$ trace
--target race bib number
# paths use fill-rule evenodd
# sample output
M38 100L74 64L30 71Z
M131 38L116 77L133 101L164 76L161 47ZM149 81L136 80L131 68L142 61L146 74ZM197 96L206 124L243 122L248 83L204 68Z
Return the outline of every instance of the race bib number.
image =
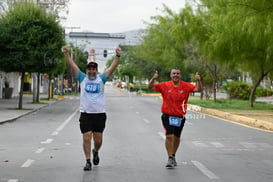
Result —
M181 125L182 119L178 117L173 116L169 116L169 124L172 126L180 127Z
M97 83L87 83L85 87L85 91L88 93L98 93L100 88L100 85Z

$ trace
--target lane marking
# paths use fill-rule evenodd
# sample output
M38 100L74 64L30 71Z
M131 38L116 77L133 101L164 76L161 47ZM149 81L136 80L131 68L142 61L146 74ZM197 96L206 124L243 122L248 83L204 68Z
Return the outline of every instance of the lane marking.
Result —
M50 135L54 136L59 134L59 132L55 131Z
M18 182L18 179L9 179L8 182Z
M192 125L194 124L186 120L186 124L188 125Z
M35 161L36 160L28 159L21 167L23 168L30 167Z
M161 138L165 140L166 138L165 134L161 132L158 132L158 134Z
M222 143L218 142L210 142L214 147L219 148L223 148L224 146Z
M144 118L143 121L148 124L150 124L150 121L149 120Z
M40 148L36 150L35 153L39 154L40 153L41 153L46 149L44 148Z
M44 144L48 144L52 142L53 140L54 142L54 139L50 138L48 139L39 143Z
M193 144L198 147L208 147L208 145L206 145L206 144L199 141L192 141Z
M63 130L63 129L71 120L77 113L78 111L78 109L76 109L63 123L55 130L58 132L62 130Z
M256 145L254 143L244 142L239 142L239 144L240 144L246 148L256 148Z
M219 179L218 175L217 177L213 172L211 172L208 168L198 161L191 161L201 172L209 178L212 179Z

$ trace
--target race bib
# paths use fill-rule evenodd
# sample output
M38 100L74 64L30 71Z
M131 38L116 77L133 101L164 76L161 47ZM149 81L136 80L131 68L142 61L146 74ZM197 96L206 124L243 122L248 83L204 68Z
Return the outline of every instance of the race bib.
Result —
M182 122L182 119L180 117L170 116L169 117L169 124L172 126L180 127Z
M100 88L100 85L97 83L87 83L85 86L85 91L88 93L98 93Z

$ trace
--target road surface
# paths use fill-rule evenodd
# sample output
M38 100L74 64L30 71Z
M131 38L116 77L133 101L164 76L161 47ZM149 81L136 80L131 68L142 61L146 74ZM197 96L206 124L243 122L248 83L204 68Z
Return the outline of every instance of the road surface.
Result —
M101 161L98 167L93 167L92 171L82 171L85 161L82 149L82 137L78 126L79 110L79 100L78 96L70 97L10 123L0 124L0 182L123 182L175 182L179 181L188 182L266 182L273 181L273 133L252 129L197 113L188 112L187 117L188 119L183 131L181 144L177 156L178 167L171 170L166 169L167 156L164 145L164 132L161 125L160 116L161 100L157 97L137 96L126 91L122 91L112 87L106 87L107 101L107 122L104 137L104 142L100 152Z

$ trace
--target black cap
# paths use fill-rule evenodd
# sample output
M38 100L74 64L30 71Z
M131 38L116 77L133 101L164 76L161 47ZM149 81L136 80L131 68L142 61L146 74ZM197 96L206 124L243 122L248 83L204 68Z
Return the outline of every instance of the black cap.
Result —
M93 62L89 62L87 65L87 69L88 68L92 67L97 69L98 65L97 63L92 61Z

